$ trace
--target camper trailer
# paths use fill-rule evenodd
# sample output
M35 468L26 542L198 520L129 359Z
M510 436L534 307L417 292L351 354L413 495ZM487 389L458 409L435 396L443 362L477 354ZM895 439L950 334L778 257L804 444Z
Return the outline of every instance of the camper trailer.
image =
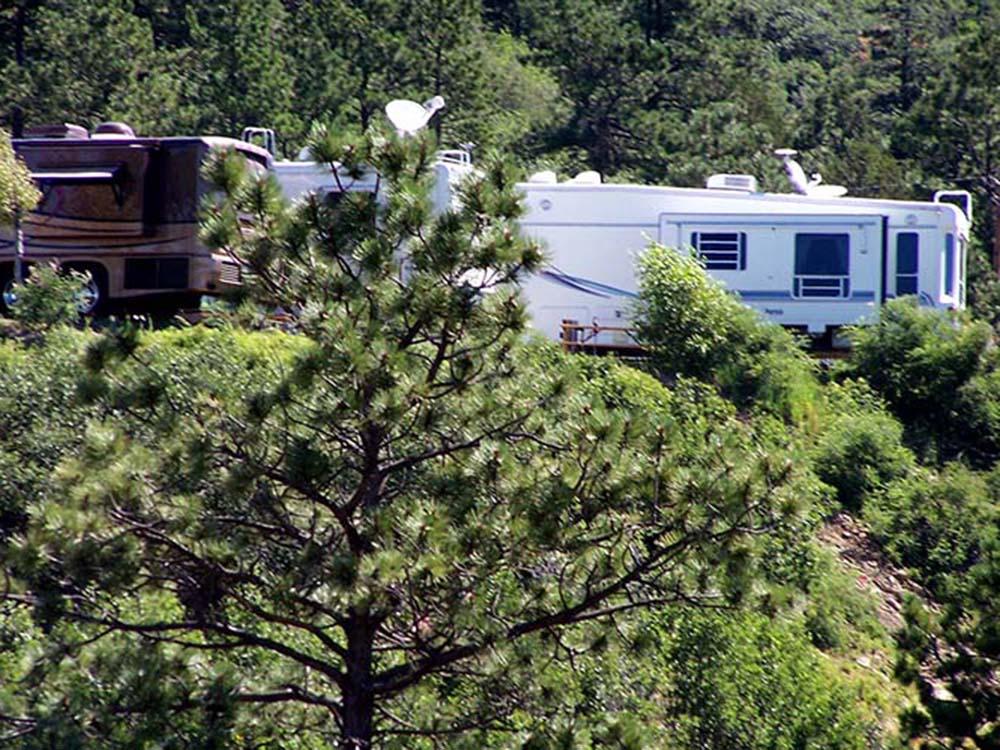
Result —
M527 210L521 224L524 232L546 243L549 267L524 284L534 326L552 338L583 340L596 347L627 347L632 300L637 296L635 261L651 241L697 255L709 273L769 321L819 337L835 333L840 327L872 320L886 299L915 294L924 306L962 310L965 304L967 247L970 227L971 200L966 192L939 193L931 203L843 197L844 188L797 182L792 175L802 169L793 161L789 170L796 193L762 193L751 175L715 175L703 189L601 183L592 173L561 183L545 172L523 185Z
M762 193L754 176L725 174L709 176L705 189L604 183L597 172L585 172L561 183L552 172L540 172L521 185L527 209L520 223L522 231L544 243L548 261L545 270L524 281L523 290L534 327L547 336L573 347L585 345L597 350L634 348L630 333L632 304L637 295L636 261L651 241L696 255L709 273L767 320L833 343L840 327L873 320L880 306L893 297L915 295L924 306L959 310L965 307L967 250L972 210L971 197L967 191L942 191L926 202L846 197L845 187L823 184L819 173L807 178L792 149L778 149L793 192ZM270 166L289 198L298 199L312 191L373 190L377 181L370 175L345 187L334 178L329 168L308 160L306 153L296 162L271 162ZM451 204L456 184L474 168L465 152L441 152L433 203L440 209ZM396 100L387 106L386 113L401 135L417 132L444 103L436 98L424 104ZM244 131L244 139L260 138L272 152L275 138L271 130Z
M106 123L91 133L77 126L63 125L29 130L24 138L14 140L15 153L26 163L43 196L35 209L23 217L22 259L26 265L51 262L89 274L90 281L79 305L88 314L106 310L110 304L128 302L131 309L163 309L196 304L200 295L217 293L240 282L240 268L232 258L212 253L198 241L200 201L212 188L202 176L202 167L210 154L234 148L246 157L247 168L264 174L269 157L266 151L236 139L203 137L138 138L126 124ZM12 290L17 250L15 238L10 231L0 236L0 303L5 309L15 302Z

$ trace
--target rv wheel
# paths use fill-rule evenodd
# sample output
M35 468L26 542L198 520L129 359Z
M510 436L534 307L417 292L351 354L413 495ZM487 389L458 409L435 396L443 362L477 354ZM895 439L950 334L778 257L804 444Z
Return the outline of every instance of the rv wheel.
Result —
M7 267L0 270L0 315L5 316L9 316L16 299L13 288L14 284L13 271Z
M2 288L2 298L0 298L0 313L6 316L12 312L13 306L16 301L16 296L14 290L14 279L7 279Z
M81 315L88 316L94 316L106 309L108 302L108 288L107 273L101 265L68 265L67 270L75 271L87 275L87 280L77 296L77 307Z

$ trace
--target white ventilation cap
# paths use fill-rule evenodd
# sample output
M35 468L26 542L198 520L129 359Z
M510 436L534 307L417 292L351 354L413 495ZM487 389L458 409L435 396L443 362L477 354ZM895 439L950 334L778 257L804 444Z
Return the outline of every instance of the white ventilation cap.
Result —
M756 178L752 175L734 174L717 174L709 176L705 186L709 189L727 190L745 192L758 192L758 186Z
M551 170L543 170L545 171L540 171L533 174L528 178L528 182L534 184L557 184L557 176L555 172Z

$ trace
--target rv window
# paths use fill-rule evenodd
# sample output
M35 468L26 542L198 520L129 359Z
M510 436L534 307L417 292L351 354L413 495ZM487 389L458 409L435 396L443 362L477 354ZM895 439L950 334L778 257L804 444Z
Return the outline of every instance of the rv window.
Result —
M897 234L896 253L896 296L918 294L918 259L919 237L916 233L908 232Z
M746 234L741 232L722 233L716 232L693 232L691 236L691 243L707 270L746 270Z
M793 283L793 292L796 297L825 297L836 298L850 296L849 271L849 254L850 242L848 234L803 234L795 235L795 275Z
M955 266L955 250L954 235L950 233L945 236L944 275L944 296L954 296Z

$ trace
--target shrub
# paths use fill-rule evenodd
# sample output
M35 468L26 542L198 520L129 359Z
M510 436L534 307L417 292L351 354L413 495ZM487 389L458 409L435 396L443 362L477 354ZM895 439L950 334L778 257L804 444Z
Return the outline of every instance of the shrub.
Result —
M78 403L76 392L80 356L88 335L63 328L46 337L45 345L28 347L12 342L0 342L0 542L21 529L26 519L27 506L54 491L54 470L63 456L78 449L82 444L85 424L94 412Z
M916 572L922 583L933 589L940 589L950 577L967 571L979 558L982 535L1000 520L994 482L988 482L985 474L975 472L960 464L952 463L940 472L924 469L915 470L906 477L891 484L884 493L873 496L865 508L864 515L874 533L879 539L888 555L898 564L906 566Z
M713 613L700 611L685 611L666 618L661 632L662 654L668 673L672 675L668 695L670 722L676 729L672 747L730 750L813 748L865 748L865 726L857 708L856 698L844 683L829 670L809 642L799 623L775 620L750 612Z
M828 416L823 430L818 436L812 452L815 473L822 481L835 489L838 502L846 509L853 512L859 511L867 497L894 480L906 475L915 465L914 455L902 443L902 425L886 411L880 400L864 383L848 382L842 385L832 384L828 390Z
M990 326L961 314L919 307L915 298L902 298L885 304L876 325L852 329L854 346L847 368L848 373L866 380L885 401L905 426L907 442L926 459L949 459L965 455L980 464L990 465L997 458L1000 433L1000 377L982 378L995 368L995 356L987 356L992 340Z
M760 320L755 312L743 305L717 281L708 276L698 261L689 255L653 244L642 257L639 264L639 299L634 312L639 340L651 354L654 365L663 378L685 376L712 383L739 407L764 409L793 421L800 421L812 415L818 389L813 365L789 332Z
M877 617L875 599L867 592L858 589L855 576L843 570L834 555L827 549L817 550L816 571L810 583L804 610L804 627L811 641L816 647L826 651L841 652L865 649L874 642L884 646L887 634Z
M60 271L56 265L34 265L27 279L22 283L15 284L13 289L17 302L11 307L11 316L32 330L45 330L61 324L72 324L80 318L79 297L88 277L76 271Z

